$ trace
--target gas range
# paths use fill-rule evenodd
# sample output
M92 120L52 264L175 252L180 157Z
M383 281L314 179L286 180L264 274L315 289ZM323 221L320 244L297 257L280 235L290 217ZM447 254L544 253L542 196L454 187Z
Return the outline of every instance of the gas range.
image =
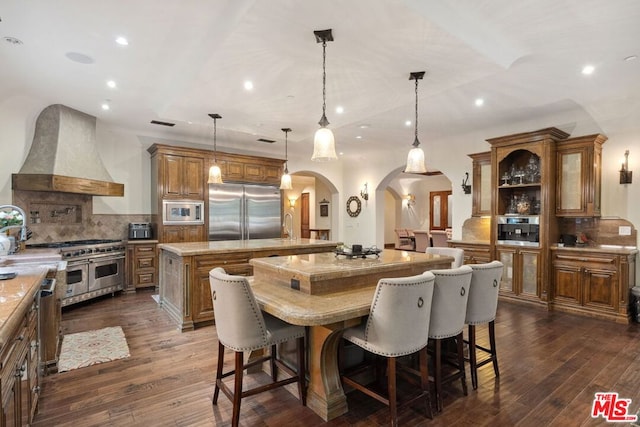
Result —
M86 239L84 240L78 240L59 242L55 242L27 245L28 248L44 248L59 249L63 260L72 261L86 259L91 259L117 254L123 254L125 251L125 246L122 240L110 239Z

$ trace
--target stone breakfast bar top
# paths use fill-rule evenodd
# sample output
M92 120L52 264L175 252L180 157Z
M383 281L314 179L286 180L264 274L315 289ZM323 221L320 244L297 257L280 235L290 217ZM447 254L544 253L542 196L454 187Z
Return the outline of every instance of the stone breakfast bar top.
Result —
M269 250L290 249L315 247L320 248L335 248L338 243L326 240L299 238L300 239L277 238L270 239L237 240L215 241L192 242L184 243L163 243L158 245L159 249L166 250L180 256L207 255L207 254L240 253L256 251Z

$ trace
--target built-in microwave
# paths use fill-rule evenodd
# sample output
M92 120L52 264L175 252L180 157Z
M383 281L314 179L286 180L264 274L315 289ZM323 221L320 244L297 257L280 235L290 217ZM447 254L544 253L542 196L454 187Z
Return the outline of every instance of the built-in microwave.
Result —
M197 225L204 224L204 201L179 201L165 200L163 203L163 224L168 225L182 224L181 225L193 224Z
M504 245L513 245L539 247L539 216L526 216L506 215L497 217L497 244Z

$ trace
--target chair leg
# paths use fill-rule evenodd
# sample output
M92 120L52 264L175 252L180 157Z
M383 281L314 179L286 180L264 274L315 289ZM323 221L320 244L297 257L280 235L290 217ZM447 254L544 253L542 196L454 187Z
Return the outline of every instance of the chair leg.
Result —
M218 385L218 381L221 381L222 377L223 366L224 360L224 353L225 347L219 341L218 352L218 357L216 373L214 392L212 400L212 404L216 406L218 398L220 389Z
M391 423L392 427L397 427L398 424L397 419L397 401L396 378L396 357L387 357L387 380L388 396L390 413Z
M239 423L241 401L242 395L242 389L243 375L244 363L243 352L235 352L235 362L234 385L233 404L232 427L237 427Z
M491 355L493 362L494 372L496 377L499 377L499 372L497 355L495 337L495 321L490 321L488 326L489 330L489 334L490 344Z
M476 343L476 334L475 325L468 325L468 341L469 355L470 369L473 389L476 390L478 386L477 373L477 366Z
M466 396L468 393L467 389L465 368L464 361L464 352L463 333L461 332L456 338L458 357L458 367L460 371L461 377L461 383L464 395Z
M277 381L277 366L276 361L277 351L277 347L276 345L272 345L270 351L271 351L270 358L271 371L272 381L275 382Z
M305 351L305 337L301 337L297 339L297 348L298 370L298 390L300 399L303 406L306 406L306 374Z
M429 387L428 357L427 352L427 348L426 346L419 351L419 363L420 371L421 387L426 399L426 413L429 418L433 420L433 415L431 405Z
M442 355L441 349L442 339L435 339L434 346L434 377L436 397L436 411L441 412L443 408L442 391Z

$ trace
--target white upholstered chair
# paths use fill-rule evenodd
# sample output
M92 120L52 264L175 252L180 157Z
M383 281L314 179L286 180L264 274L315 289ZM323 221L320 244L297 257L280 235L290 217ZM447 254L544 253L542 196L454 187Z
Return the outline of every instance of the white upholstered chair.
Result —
M468 326L469 359L471 371L472 385L475 390L478 385L477 368L492 362L495 376L499 378L499 373L495 339L495 321L497 309L499 286L503 272L503 265L499 260L484 264L474 264L469 266L473 269L465 322ZM489 340L489 348L481 346L476 343L476 325L488 324ZM476 348L489 355L480 362L477 361Z
M387 394L383 395L368 388L349 375L353 373L361 373L363 369L357 369L341 376L344 383L357 389L390 407L391 426L397 426L396 370L403 368L395 361L399 357L419 352L420 390L415 395L402 401L402 405L424 399L427 407L427 415L431 418L431 408L429 396L429 379L426 347L428 342L428 328L420 328L415 325L429 325L434 285L434 277L430 272L421 275L399 278L379 279L367 321L359 325L346 329L342 337L371 353L387 358Z
M425 249L427 254L435 254L439 255L450 256L454 258L454 260L451 265L451 268L457 268L463 265L464 261L464 250L459 248L439 247L429 247Z
M467 395L467 391L463 347L463 331L465 323L466 310L472 273L471 267L465 265L454 269L430 270L435 277L434 289L429 329L429 338L433 341L434 379L436 394L436 406L438 411L442 411L442 384L460 378L464 395ZM453 364L457 370L443 379L442 361L443 363L442 340L455 337L457 354Z
M304 347L305 327L291 325L261 311L258 306L248 281L246 277L229 275L221 268L215 268L210 271L210 285L215 315L218 340L218 358L214 394L211 402L216 405L220 389L233 403L232 425L237 427L239 420L241 399L245 397L297 381L300 400L304 406L306 402L305 375L305 351ZM248 368L262 363L267 360L271 361L272 378L273 382L250 390L242 391L243 371ZM298 373L294 372L276 358L276 345L293 339L297 340ZM270 356L261 357L246 364L242 353L261 349L271 347ZM233 370L223 373L224 351L225 347L235 351L235 365ZM223 379L231 375L235 375L233 392L224 384ZM277 374L278 366L292 376L278 382Z

